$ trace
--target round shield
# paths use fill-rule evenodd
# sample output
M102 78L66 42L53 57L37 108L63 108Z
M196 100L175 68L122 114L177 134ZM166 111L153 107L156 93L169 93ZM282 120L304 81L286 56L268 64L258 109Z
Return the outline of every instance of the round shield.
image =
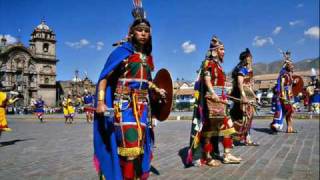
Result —
M296 96L303 91L304 83L302 77L297 75L293 75L292 77L293 81L292 90L293 95Z
M157 119L161 121L162 121L166 120L169 116L172 107L173 97L173 85L170 73L165 69L160 69L157 73L153 81L153 82L158 88L163 89L166 91L166 97L164 98L161 97L160 94L154 91L151 92L151 101L152 115Z

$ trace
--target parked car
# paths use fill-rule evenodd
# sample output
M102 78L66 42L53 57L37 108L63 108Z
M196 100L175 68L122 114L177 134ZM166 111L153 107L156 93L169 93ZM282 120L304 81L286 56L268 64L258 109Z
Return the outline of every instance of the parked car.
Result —
M271 91L265 91L263 92L262 92L260 101L263 106L271 106L272 99L273 95L273 92Z

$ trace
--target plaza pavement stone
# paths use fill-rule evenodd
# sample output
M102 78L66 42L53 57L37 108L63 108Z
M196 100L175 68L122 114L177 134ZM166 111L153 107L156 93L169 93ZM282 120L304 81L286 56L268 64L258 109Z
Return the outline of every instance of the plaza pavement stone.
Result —
M154 152L154 158L152 162L152 173L149 179L161 179L171 180L190 179L194 180L219 179L311 179L319 179L319 120L306 120L294 121L298 133L294 134L289 134L280 132L276 135L271 135L268 128L270 120L255 120L251 132L254 141L261 145L257 147L235 146L233 150L233 154L241 156L244 160L239 164L223 164L219 167L214 168L206 166L198 167L188 167L184 166L185 158L188 149L191 121L167 121L158 123L155 129L156 138ZM9 125L14 131L7 133L2 133L0 140L0 152L1 156L0 165L0 180L25 179L47 179L51 180L70 179L98 179L92 162L93 146L92 124L85 123L84 116L77 116L74 124L66 125L61 115L47 116L46 122L42 124L32 116L8 116ZM220 143L220 151L223 152L222 147Z

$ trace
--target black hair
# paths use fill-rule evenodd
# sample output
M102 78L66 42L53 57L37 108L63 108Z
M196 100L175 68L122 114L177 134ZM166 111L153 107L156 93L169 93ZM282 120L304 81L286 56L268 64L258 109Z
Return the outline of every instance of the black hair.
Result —
M246 57L251 56L251 53L249 49L247 47L246 50L240 53L239 59L240 61L244 61Z

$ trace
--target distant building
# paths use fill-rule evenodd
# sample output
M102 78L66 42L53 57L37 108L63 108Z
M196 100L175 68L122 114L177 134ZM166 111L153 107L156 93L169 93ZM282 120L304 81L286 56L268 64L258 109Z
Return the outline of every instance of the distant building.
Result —
M274 74L269 74L257 75L253 77L254 81L254 90L258 90L265 91L272 89L272 87L274 87L277 81L278 75L280 74L276 73ZM311 81L311 77L316 76L319 78L319 70L317 70L316 69L315 74L310 71L301 71L292 73L295 75L298 75L302 77L304 82L304 86L308 86L306 85Z
M6 91L16 91L24 95L24 100L18 102L20 106L28 106L32 97L42 96L47 105L52 106L56 106L56 65L58 61L56 57L56 41L55 33L42 21L34 30L31 34L31 38L29 42L29 47L26 47L19 42L14 44L7 44L6 38L2 35L0 47L0 80L4 86Z
M72 96L76 96L80 95L80 96L84 95L84 90L88 90L91 94L95 94L95 90L96 86L87 76L87 75L82 79L80 78L78 74L80 72L76 71L75 70L75 75L73 79L72 80L62 81L57 81L57 102L60 103L64 96L65 98L70 92Z
M174 83L174 99L175 103L193 103L194 101L193 94L194 96L194 82L193 82L182 80L177 79Z

